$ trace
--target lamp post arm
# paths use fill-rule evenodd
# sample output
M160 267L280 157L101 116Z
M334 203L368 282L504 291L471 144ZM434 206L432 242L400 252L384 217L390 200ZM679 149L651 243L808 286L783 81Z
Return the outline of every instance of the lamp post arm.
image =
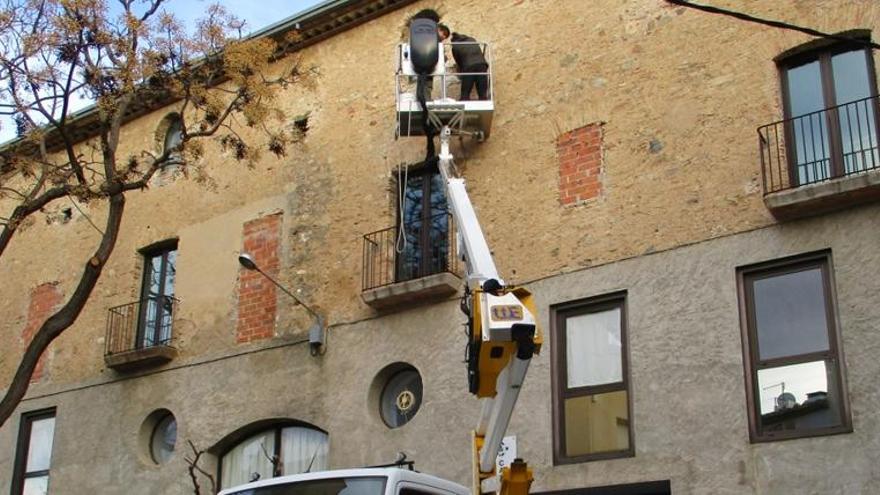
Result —
M255 267L256 271L257 271L265 277L281 290L309 312L313 317L321 321L320 316L307 305L301 301L298 297L291 292L273 278L267 274L258 267Z

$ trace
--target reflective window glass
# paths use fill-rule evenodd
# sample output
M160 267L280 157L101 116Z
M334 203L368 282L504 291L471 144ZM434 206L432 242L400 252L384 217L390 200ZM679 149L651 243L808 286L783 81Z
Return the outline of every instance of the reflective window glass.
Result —
M24 413L21 418L18 442L15 457L15 466L11 486L13 495L45 495L48 489L54 440L55 418L54 410Z
M838 363L842 360L836 334L831 279L830 256L825 252L791 260L740 269L741 282L744 286L746 323L744 344L746 352L750 429L752 441L759 441L844 432L851 428L846 405L846 396Z
M871 51L861 47L836 45L811 53L795 55L790 61L782 61L782 71L786 93L786 140L790 141L788 148L792 179L799 186L861 171L880 167L880 151L875 114L876 102L873 71L871 67Z
M754 284L755 310L757 327L759 356L762 360L828 350L829 344L822 272L820 268L809 269L755 280Z
M50 465L53 442L55 421L54 417L36 420L31 423L31 432L26 467L27 472L48 470Z
M875 115L875 102L864 100L871 96L870 75L865 51L860 50L836 54L831 59L836 101L843 104L838 113L838 120L840 127L845 173L851 173L880 166L880 155L878 155L878 140Z
M574 457L588 454L626 450L629 446L628 393L624 390L602 394L577 396L564 400L565 432L566 455Z
M169 460L173 454L177 438L177 424L173 414L168 414L158 423L154 430L151 440L151 453L154 461L159 464L163 464Z
M177 245L175 241L157 249L150 249L144 253L145 263L138 334L138 347L145 348L160 345L168 345L172 337L173 312L175 307L174 290L176 275Z
M435 166L404 171L398 176L399 196L398 228L400 232L395 246L396 256L396 265L395 280L399 282L447 271L450 246L449 221L445 182Z

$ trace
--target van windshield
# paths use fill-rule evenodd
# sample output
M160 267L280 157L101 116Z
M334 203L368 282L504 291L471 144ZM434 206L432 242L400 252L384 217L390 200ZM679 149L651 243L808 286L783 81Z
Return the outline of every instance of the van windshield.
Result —
M386 479L382 477L365 477L363 478L336 478L302 481L296 481L232 492L230 495L383 495Z

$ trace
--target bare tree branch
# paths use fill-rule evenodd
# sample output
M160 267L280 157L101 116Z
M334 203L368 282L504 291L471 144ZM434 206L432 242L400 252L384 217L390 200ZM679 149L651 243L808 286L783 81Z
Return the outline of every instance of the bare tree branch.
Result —
M216 494L216 482L214 476L209 473L199 466L199 462L205 451L197 449L193 442L190 440L186 440L193 454L191 457L186 457L183 459L187 462L189 475L193 484L194 492L195 495L201 495L201 486L199 482L199 475L204 476L210 483L210 494Z
M263 38L230 43L243 24L223 9L210 7L195 36L189 36L160 8L166 0L146 0L143 14L134 15L135 0L118 0L125 14L112 20L105 2L76 2L68 0L5 0L0 6L0 106L0 113L13 116L20 138L0 151L4 180L0 193L3 198L0 228L0 259L26 221L66 196L82 213L78 202L98 201L107 208L105 229L99 228L88 215L83 214L101 236L66 303L43 323L31 340L0 404L0 427L4 424L28 389L30 377L39 359L50 343L74 323L87 303L116 244L128 192L147 189L154 175L173 160L185 176L190 169L204 175L204 168L198 161L203 149L199 143L216 136L234 146L236 159L254 161L259 147L241 137L239 121L254 129L273 153L288 140L278 138L286 129L274 130L262 122L271 114L274 94L298 78L297 70L281 71L282 77L266 76L285 61L272 59L279 49L274 41ZM169 150L134 150L131 156L119 157L121 131L130 115L176 99L182 127L180 143ZM94 109L80 114L70 113L75 100L83 90L93 97ZM81 141L84 130L97 139ZM207 475L196 466L192 472Z

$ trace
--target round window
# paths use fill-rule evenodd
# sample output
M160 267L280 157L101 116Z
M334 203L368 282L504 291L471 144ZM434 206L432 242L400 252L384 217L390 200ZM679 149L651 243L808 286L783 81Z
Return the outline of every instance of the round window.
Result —
M177 436L177 425L174 417L170 412L156 424L151 437L150 446L151 457L158 464L162 464L168 461L173 454L175 447Z
M391 428L396 428L402 426L412 419L419 409L422 401L422 379L418 372L413 367L397 372L389 378L381 394L380 403L381 418Z

